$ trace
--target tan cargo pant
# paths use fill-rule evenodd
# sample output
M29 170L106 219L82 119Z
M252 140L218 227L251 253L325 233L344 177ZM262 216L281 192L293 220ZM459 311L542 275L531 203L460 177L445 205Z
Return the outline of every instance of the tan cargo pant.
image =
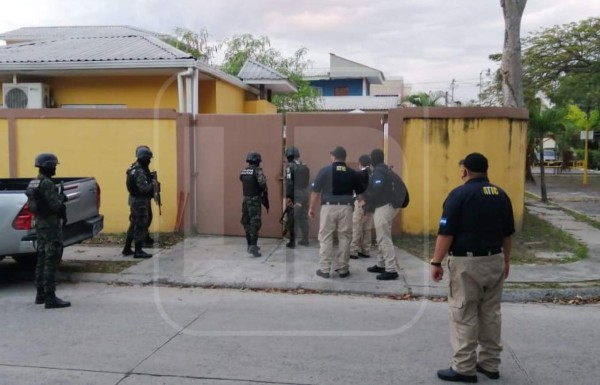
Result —
M360 201L356 200L354 206L354 210L352 218L352 239L350 247L350 255L357 255L359 252L368 255L370 251L372 239L371 233L373 226L373 218L371 214L367 218L363 218L364 214L364 210L360 205Z
M381 267L385 267L386 272L397 272L398 270L395 248L393 244L391 231L394 217L396 216L400 209L393 208L391 204L386 204L386 205L376 208L373 217L377 240L378 248L380 252L378 258L377 266Z
M320 249L319 254L320 258L319 267L322 272L329 273L331 269L334 253L337 259L337 271L340 273L348 272L349 266L350 245L352 233L352 215L353 207L350 205L322 205L320 212L320 226L318 235L318 239L320 243ZM338 250L334 249L333 242L334 234L337 230Z
M453 369L461 374L475 375L475 367L477 363L487 371L497 371L500 364L500 354L502 350L501 337L501 301L504 278L504 259L502 253L490 256L478 257L448 257L447 264L449 279L448 305L450 324L450 340L453 350ZM479 348L479 357L476 356Z

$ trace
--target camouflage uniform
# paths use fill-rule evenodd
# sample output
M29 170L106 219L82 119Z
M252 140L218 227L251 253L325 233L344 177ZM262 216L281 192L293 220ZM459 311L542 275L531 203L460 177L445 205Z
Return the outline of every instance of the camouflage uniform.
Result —
M129 192L130 220L130 225L127 232L127 237L133 239L137 245L141 245L148 236L148 230L151 216L150 205L150 201L153 195L153 190L152 177L148 168L137 162L128 170L128 178L130 182L128 185Z
M297 228L302 232L302 240L299 242L304 245L308 245L308 204L309 192L308 188L310 175L308 167L300 161L296 159L288 162L285 172L285 182L286 198L290 200L293 204L293 215L289 216L286 225L287 231L290 237L290 241L287 247L293 247L295 242L295 238L297 234Z
M56 272L62 256L63 249L62 228L60 213L66 199L64 195L59 193L56 185L51 178L39 173L37 178L40 182L37 190L38 208L38 212L35 219L35 226L37 237L37 263L35 273L35 284L38 289L43 289L47 293L54 292L56 285Z
M249 164L246 168L242 169L239 177L243 187L243 193L242 214L241 223L244 227L249 251L256 256L260 256L257 250L257 246L258 234L262 224L261 215L261 211L262 197L263 193L267 191L267 185L266 178L261 167L255 164Z

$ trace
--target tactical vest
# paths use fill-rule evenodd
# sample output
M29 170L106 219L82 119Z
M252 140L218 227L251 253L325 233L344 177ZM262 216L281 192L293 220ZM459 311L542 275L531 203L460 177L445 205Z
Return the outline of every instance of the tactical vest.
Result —
M147 197L152 195L141 193L136 185L135 178L135 174L138 169L142 169L140 165L135 162L131 167L127 169L126 174L126 186L128 191L130 195L137 198L140 197Z
M35 179L30 181L25 193L27 197L27 203L29 210L32 214L36 215L40 213L40 206L38 203L37 194L38 196L38 190L40 183L40 179Z
M257 168L249 166L241 170L240 175L240 180L242 181L243 191L243 195L248 197L261 195L262 191L259 184L257 179L256 172Z
M304 189L308 187L309 183L310 176L310 172L307 166L303 163L292 163L288 165L288 169L286 173L286 183L289 183L290 188L300 189Z

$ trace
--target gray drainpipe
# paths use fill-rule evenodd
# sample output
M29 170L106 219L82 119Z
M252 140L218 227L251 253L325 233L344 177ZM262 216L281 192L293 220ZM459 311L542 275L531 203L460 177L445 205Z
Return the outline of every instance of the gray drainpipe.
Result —
M188 86L187 78L194 75L194 68L188 68L184 71L177 73L178 89L178 93L179 113L187 112L191 112L187 108L190 104L190 100L192 96L191 91ZM185 76L186 82L185 87L183 79Z

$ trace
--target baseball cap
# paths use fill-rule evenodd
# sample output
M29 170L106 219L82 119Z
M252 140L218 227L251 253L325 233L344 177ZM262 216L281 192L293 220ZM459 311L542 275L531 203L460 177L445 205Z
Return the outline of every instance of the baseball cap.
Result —
M346 159L346 151L343 147L339 146L336 147L329 153L337 159L344 160Z
M487 158L483 155L479 153L471 153L462 160L459 163L472 172L483 173L487 172L488 168L488 162Z
M377 149L373 149L370 156L371 158L372 165L375 166L384 162L384 151L378 148Z

